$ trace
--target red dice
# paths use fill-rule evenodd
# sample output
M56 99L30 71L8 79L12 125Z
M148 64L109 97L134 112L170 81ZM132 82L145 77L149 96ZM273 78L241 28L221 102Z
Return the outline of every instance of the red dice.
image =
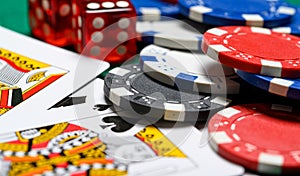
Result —
M71 19L72 17L72 13L71 0L29 0L29 15L30 25L32 30L32 34L36 37L49 43L58 46L64 46L68 45L72 43L72 23Z
M136 54L136 13L133 6L129 0L111 0L107 1L93 0L73 0L73 5L77 7L74 8L73 23L76 39L76 50L85 55L99 59L102 59L111 63L120 63Z
M40 39L57 46L66 46L71 44L75 46L76 51L85 55L110 62L111 63L120 63L136 54L136 13L133 6L129 0L109 0L105 1L101 0L29 0L30 10L29 9L30 23L33 35Z

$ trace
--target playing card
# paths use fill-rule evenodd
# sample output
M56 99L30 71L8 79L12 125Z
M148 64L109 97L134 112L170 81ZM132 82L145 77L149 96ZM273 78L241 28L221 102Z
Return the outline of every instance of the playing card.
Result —
M2 162L6 164L2 171L2 174L7 175L30 175L50 173L57 175L63 175L70 172L74 172L82 167L81 171L90 164L109 165L114 164L113 160L107 157L105 153L106 145L98 138L98 134L75 125L68 123L57 124L4 134L5 137L2 137L0 145L0 155L2 158Z
M63 49L52 46L39 41L8 30L4 28L0 27L0 88L0 114L2 114L0 121L0 132L11 131L11 127L12 122L19 122L14 124L14 129L19 130L33 126L38 126L50 122L54 122L56 118L47 119L35 116L40 111L45 111L54 105L59 101L68 95L77 90L109 67L109 63L88 58Z
M164 134L158 127L151 125L143 127L140 131L129 134L125 137L123 134L121 138L115 133L112 135L106 132L102 133L95 132L71 123L61 123L52 125L3 134L0 140L0 147L1 167L2 165L1 173L5 175L19 175L26 174L30 175L39 174L65 175L72 174L76 175L84 172L88 175L98 174L99 175L107 174L114 175L150 175L165 174L186 169L194 169L196 166L186 153ZM162 170L158 172L154 169L163 167L176 168L172 169Z
M113 112L111 108L113 108L113 105L105 99L105 96L103 90L104 86L104 82L101 78L96 78L88 84L79 90L68 96L64 98L64 99L57 103L49 109L49 112L62 111L73 111L77 113L77 117L80 118L95 116L99 114L108 113Z

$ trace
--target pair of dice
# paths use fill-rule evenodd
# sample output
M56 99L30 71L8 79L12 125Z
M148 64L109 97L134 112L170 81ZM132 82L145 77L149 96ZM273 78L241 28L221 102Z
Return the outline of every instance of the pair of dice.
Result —
M54 45L63 47L64 46L73 45L76 51L85 55L110 62L111 63L120 63L136 54L136 12L130 0L29 0L29 16L32 33L35 37Z

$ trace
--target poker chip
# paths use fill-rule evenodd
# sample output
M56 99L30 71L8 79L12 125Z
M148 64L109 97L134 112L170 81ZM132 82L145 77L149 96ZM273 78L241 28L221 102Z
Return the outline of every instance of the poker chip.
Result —
M238 70L237 73L240 77L250 84L254 86L274 94L294 99L300 100L300 79L288 79L272 77L253 74Z
M234 70L230 67L225 66L211 59L203 53L193 53L181 51L171 50L153 45L151 45L144 48L141 52L140 56L142 68L143 72L152 78L165 84L170 85L176 87L180 90L189 91L208 93L223 94L227 93L230 94L235 94L239 93L240 85L237 80L237 76Z
M266 174L299 174L300 172L299 151L300 141L296 134L300 134L299 110L293 108L288 106L275 104L247 104L245 105L240 105L227 108L214 115L209 122L208 126L208 130L210 138L209 142L214 149L222 156L251 170Z
M242 70L247 72L270 76L281 77L288 77L292 78L299 77L300 73L300 50L299 46L300 38L292 35L277 33L265 28L236 26L232 26L228 27L221 27L208 30L204 35L202 43L202 51L212 58L228 66Z
M137 32L142 35L142 41L146 43L177 49L190 50L201 50L201 43L203 35L200 31L199 27L203 28L200 30L204 31L205 25L198 26L196 31L196 26L193 22L186 20L176 20L168 19L170 20L154 21L151 22L147 21L137 21Z
M159 21L163 16L176 17L178 14L179 16L179 8L177 4L176 4L165 2L158 0L149 0L145 1L137 0L131 0L132 3L136 10L138 16L140 16L142 21Z
M297 35L299 36L300 34L300 8L297 8L296 13L293 18L291 22L287 25L280 27L273 28L273 31L277 32L290 34Z
M106 76L105 81L104 92L106 97L113 103L119 107L124 109L148 116L171 121L188 121L205 120L212 114L223 108L230 103L224 97L187 93L178 91L153 80L144 74L141 70L139 65L129 64L112 69Z
M270 27L276 27L282 25L286 23L292 18L295 13L295 8L292 7L280 0L273 1L263 0L235 0L233 4L231 0L223 0L219 1L209 0L179 0L179 4L181 13L188 18L198 22L215 25L245 25L249 26Z

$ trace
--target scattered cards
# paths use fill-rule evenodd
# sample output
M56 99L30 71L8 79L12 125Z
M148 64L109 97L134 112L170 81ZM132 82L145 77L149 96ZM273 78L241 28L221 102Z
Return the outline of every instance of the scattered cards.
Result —
M0 81L4 85L0 95L1 99L0 106L6 104L14 107L11 111L7 112L0 117L0 146L1 174L6 175L20 175L24 174L31 175L74 175L78 174L89 175L142 175L146 176L157 175L194 175L200 173L214 175L240 175L244 173L244 168L231 163L216 155L208 144L200 147L200 139L203 138L202 133L192 125L183 123L159 123L152 125L140 119L129 119L121 116L114 110L112 105L106 101L103 90L104 82L97 78L81 89L78 89L91 80L108 67L107 63L86 58L82 65L77 55L48 45L43 44L28 38L17 35L19 39L30 43L27 47L41 48L31 53L29 48L16 47L13 42L7 42L10 44L0 46L5 47L0 50L6 56L13 55L13 58L25 58L29 61L35 63L34 67L40 67L24 73L19 73L23 66L10 64L10 60L0 57L3 62L3 69L7 63L19 72L14 74L6 71L7 77L0 77ZM38 88L26 98L23 94L32 91L53 75L58 77L44 86ZM0 28L8 37L11 32ZM43 52L52 54L45 54L44 59L33 59L41 57ZM64 60L53 57L60 55ZM84 67L89 68L83 72Z
M100 174L107 173L114 175L180 175L184 173L187 175L194 175L198 173L217 175L240 175L244 173L244 169L221 158L206 144L205 146L200 146L201 133L194 127L188 124L168 124L160 123L156 125L150 125L144 126L138 123L133 125L123 120L115 113L110 113L101 116L79 120L68 123L68 122L3 134L0 139L0 154L3 174L10 175L21 174L25 173L29 174L53 174L55 175L89 173L91 175L94 173ZM119 131L120 126L127 126L127 129ZM52 116L51 113L45 116Z

